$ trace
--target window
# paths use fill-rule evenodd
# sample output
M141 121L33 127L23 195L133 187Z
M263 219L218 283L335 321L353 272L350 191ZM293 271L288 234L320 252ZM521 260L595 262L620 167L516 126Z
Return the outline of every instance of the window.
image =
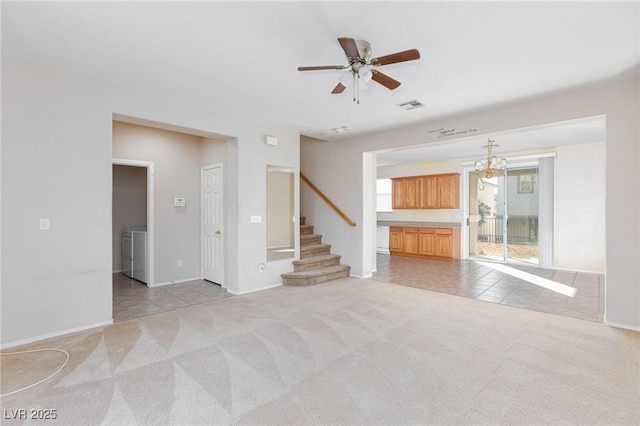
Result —
M392 182L390 178L385 178L383 179L377 179L376 192L377 196L376 201L376 212L392 212Z

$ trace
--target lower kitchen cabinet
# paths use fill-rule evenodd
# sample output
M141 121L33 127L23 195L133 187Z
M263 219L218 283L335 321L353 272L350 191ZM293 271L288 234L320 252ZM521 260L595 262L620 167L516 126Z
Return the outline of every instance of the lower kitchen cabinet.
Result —
M389 245L390 252L397 252L402 251L403 243L403 234L402 227L390 227L389 238L390 238Z
M397 255L415 257L421 257L442 260L452 260L460 257L460 232L459 228L406 227L390 227L390 250L392 255Z

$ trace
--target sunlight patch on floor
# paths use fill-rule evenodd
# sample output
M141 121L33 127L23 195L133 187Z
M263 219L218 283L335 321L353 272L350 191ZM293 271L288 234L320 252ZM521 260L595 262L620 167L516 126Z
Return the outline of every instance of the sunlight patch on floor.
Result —
M508 266L503 264L498 263L475 261L477 263L490 268L526 281L544 288L569 297L573 297L576 295L577 289L573 287L525 272Z

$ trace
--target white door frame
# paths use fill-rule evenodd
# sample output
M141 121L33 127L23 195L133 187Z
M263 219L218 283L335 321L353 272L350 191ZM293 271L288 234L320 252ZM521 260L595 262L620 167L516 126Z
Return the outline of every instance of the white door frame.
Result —
M150 162L135 160L112 158L112 165L118 165L140 167L146 168L147 174L147 262L148 270L146 271L147 281L147 287L155 287L154 274L154 163Z
M224 164L222 163L214 163L212 164L201 167L201 198L200 202L201 206L201 213L200 218L201 228L200 232L201 248L200 258L201 262L200 273L200 279L204 279L204 225L203 227L205 202L204 201L204 174L205 170L216 168L220 168L222 179L222 189L223 193L222 200L222 207L221 211L223 227L222 242L221 246L222 266L223 269L222 274L223 278L222 283L217 283L223 288L227 288L226 284L227 272L225 250L226 252L226 213L225 215L226 197L227 192L225 187Z
M471 171L476 170L473 168L463 168L462 176L463 186L463 217L461 233L460 233L462 241L461 242L461 259L469 259L469 227L468 220L470 211L469 200L469 180L468 176Z

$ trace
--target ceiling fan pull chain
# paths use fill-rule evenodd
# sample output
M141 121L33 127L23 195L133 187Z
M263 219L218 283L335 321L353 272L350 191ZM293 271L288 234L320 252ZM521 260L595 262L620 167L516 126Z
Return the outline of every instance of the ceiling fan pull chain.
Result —
M354 82L353 86L354 92L353 98L353 102L356 102L356 100L358 89L357 91L358 82L356 76L356 74L352 72L353 74L353 78Z

